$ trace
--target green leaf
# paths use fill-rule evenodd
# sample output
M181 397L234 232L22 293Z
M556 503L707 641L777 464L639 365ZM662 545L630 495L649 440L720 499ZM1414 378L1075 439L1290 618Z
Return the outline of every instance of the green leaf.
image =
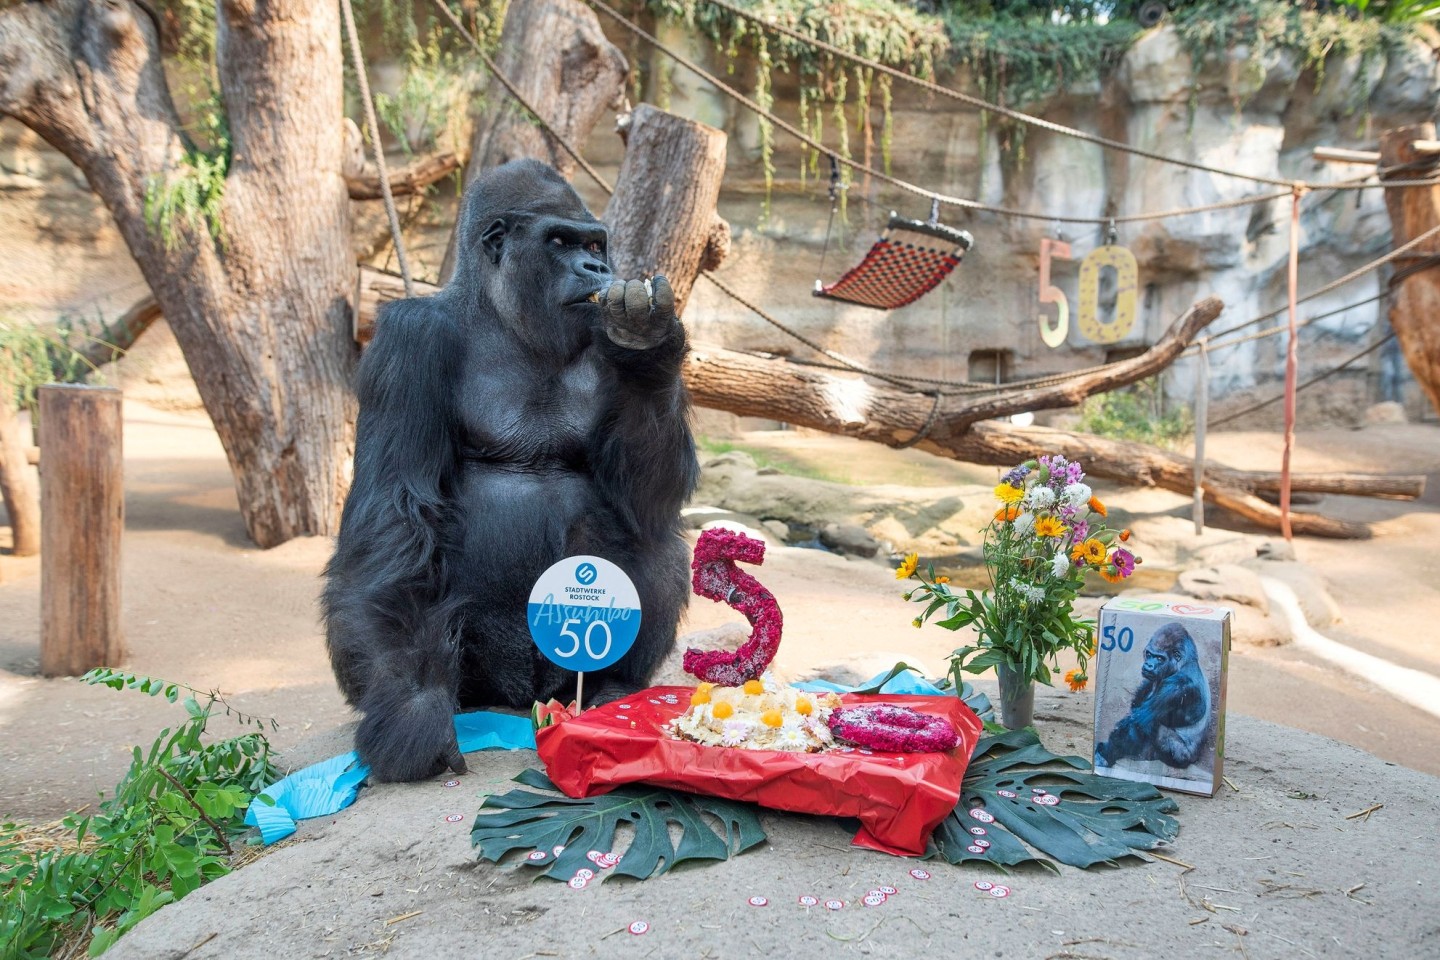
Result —
M1032 729L1023 729L983 738L973 752L958 807L937 829L932 840L935 852L951 863L982 861L1006 867L1033 861L1054 867L1042 854L1072 866L1088 867L1152 849L1177 836L1179 824L1172 815L1179 806L1151 785L1099 776L1090 771L1088 762L1077 756L1056 756L1045 749ZM990 846L983 855L966 851L973 838L968 829L982 823L967 815L973 806L983 806L996 820L984 825ZM1048 807L1034 802L1036 786L1060 798L1060 804ZM999 794L1000 789L1016 794L1012 799Z
M642 879L658 875L687 860L723 860L763 842L766 838L753 805L641 785L625 786L601 796L579 799L518 789L486 798L472 830L472 842L480 848L480 858L498 862L513 851L540 851L545 857L523 862L541 869L544 876L566 880L582 867L592 866L585 856L589 850L614 851L618 827L630 826L633 835L620 865L610 872ZM557 791L552 782L538 771L526 770L514 779L523 785L547 791ZM679 844L671 843L670 824L680 827ZM564 847L557 857L555 847Z

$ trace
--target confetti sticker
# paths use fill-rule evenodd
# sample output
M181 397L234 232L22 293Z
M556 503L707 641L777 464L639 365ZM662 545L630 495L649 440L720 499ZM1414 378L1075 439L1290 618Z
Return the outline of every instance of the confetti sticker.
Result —
M591 850L586 853L586 858L593 863L597 863L603 855L600 851L595 850Z
M872 749L864 747L860 747L858 752L863 755L873 755L874 751Z
M565 848L563 845L557 845L552 848L552 854L557 857L562 853Z
M1034 802L1040 805L1049 806L1057 806L1060 802L1060 797L1053 795L1048 794L1034 798Z
M632 705L628 704L619 704L617 708L620 710L630 710Z
M653 698L648 701L655 705L661 705L661 701L658 699L653 699Z
M1016 798L1018 796L1015 792L1003 789L997 790L997 794L1002 797L1010 799Z
M994 884L988 881L975 881L974 884L975 889L982 891L990 891L994 886Z
M924 881L930 879L931 875L928 871L920 868L915 868L909 871L911 876L915 879Z
M1038 787L1034 787L1036 788L1032 788L1032 794L1039 795L1043 795L1047 793L1046 789Z
M584 878L577 875L570 880L568 884L572 889L579 890L583 889L587 886L589 881Z
M983 855L985 852L985 848L973 844L966 847L969 853L976 855Z
M878 906L886 902L886 897L882 894L871 894L864 897L862 902L868 907Z
M983 827L977 826L973 826L968 830L971 834L978 837L986 835L988 831Z
M843 901L836 899L830 899L825 901L825 906L828 910L837 911L843 909L844 905Z
M819 902L817 898L811 895L801 895L798 899L798 903L803 906L808 907L817 905Z
M762 896L753 896L749 898L748 902L751 906L758 907L762 907L767 906L769 902L767 898Z
M976 838L974 841L974 845L979 847L982 849L988 849L991 845L990 841L980 838Z
M895 887L886 885L878 888L880 892L888 896L893 896L899 892Z
M542 861L546 859L547 855L544 851L536 850L528 854L527 859L532 862L537 861Z
M582 868L577 871L576 876L587 881L593 879L595 875L593 871L586 868Z
M446 822L453 823L459 822L463 820L463 815L459 814L450 814L444 818Z
M619 864L621 857L613 854L608 853L601 856L595 863L603 869L611 869Z
M972 807L968 812L971 818L984 823L992 823L994 820L994 816L980 807Z
M460 785L460 781L456 779L452 779L444 782L444 787L449 788L457 787Z
M1009 896L1011 892L1009 886L998 885L993 887L989 892L992 897L999 898L1004 898Z
M628 931L634 935L642 935L648 932L650 928L648 923L642 920L637 920L629 925Z

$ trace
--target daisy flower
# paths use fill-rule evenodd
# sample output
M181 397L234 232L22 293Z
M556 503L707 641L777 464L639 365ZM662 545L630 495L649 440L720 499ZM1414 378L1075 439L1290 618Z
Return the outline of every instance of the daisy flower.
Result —
M1060 537L1065 535L1066 529L1064 525L1058 518L1047 516L1035 520L1034 531L1037 536L1044 537Z
M1008 483L1001 483L994 488L994 495L1005 504L1014 504L1021 500L1025 495L1024 491Z
M916 571L918 564L918 553L911 553L906 555L897 569L895 575L896 580L902 580L910 578Z

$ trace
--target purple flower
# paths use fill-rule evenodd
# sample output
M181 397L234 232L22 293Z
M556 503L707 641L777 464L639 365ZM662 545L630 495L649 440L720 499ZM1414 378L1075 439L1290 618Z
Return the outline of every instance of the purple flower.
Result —
M1073 484L1080 483L1084 477L1084 473L1081 465L1077 462L1069 462L1066 467L1065 474L1066 484Z
M1088 534L1088 521L1083 519L1074 521L1072 528L1072 542L1077 543L1083 542L1086 538Z
M1115 567L1117 572L1123 577L1128 577L1134 573L1136 566L1135 556L1126 550L1120 547L1111 554L1110 561Z
M1002 478L1002 482L1010 485L1018 489L1023 487L1025 477L1029 474L1030 469L1027 465L1022 464L1007 472Z

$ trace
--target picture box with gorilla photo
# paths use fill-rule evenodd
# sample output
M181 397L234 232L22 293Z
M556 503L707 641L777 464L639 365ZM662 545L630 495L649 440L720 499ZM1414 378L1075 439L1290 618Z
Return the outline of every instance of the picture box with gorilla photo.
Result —
M1094 766L1097 773L1212 797L1222 779L1226 685L1232 613L1228 608L1125 597L1109 600L1101 610L1098 624Z

